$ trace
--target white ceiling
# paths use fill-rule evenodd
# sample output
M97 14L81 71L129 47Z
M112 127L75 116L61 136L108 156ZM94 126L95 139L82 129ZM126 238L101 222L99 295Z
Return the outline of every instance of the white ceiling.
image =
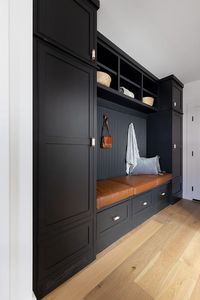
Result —
M183 83L186 83L200 79L200 0L100 0L101 6L98 15L98 30L150 71L160 78L172 74L176 75Z

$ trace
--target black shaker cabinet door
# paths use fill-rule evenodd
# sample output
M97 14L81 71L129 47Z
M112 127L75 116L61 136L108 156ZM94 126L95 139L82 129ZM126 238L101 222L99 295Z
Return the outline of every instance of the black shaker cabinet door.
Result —
M173 177L183 176L182 175L182 115L178 113L174 112L172 114L172 146L173 150L172 157L172 169Z
M183 109L182 104L183 106L183 92L181 87L174 83L172 85L172 97L173 101L172 105L174 110L179 112L182 113Z
M34 29L35 33L43 36L53 43L87 60L91 60L91 53L93 48L95 48L94 31L96 19L96 10L93 6L89 1L71 0L36 0L34 6Z
M38 79L39 83L38 94L39 145L39 198L40 226L44 229L48 226L56 223L66 221L71 218L86 217L90 215L93 202L92 196L93 164L92 158L93 150L90 146L90 139L93 135L93 70L90 68L44 44L38 42Z
M90 144L90 137L94 136L93 127L94 93L93 88L94 70L86 65L41 41L37 40L35 44L35 57L34 74L35 78L34 89L34 106L35 154L34 191L35 206L34 210L35 234L35 259L34 264L35 272L35 292L41 297L76 272L94 258L94 213L95 205L94 149Z

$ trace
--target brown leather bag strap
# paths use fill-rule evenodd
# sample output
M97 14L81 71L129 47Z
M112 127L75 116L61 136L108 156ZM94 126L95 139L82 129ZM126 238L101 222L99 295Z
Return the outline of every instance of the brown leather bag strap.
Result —
M103 116L103 123L102 127L101 136L103 136L104 129L106 129L108 133L108 135L110 135L109 128L108 119L108 115L106 112Z

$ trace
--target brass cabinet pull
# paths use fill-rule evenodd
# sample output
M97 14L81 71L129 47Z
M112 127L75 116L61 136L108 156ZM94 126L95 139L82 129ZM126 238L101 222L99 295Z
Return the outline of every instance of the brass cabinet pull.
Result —
M96 59L96 53L95 49L92 49L92 61L95 61Z
M96 141L94 137L93 136L90 140L90 143L91 147L95 147L96 143Z

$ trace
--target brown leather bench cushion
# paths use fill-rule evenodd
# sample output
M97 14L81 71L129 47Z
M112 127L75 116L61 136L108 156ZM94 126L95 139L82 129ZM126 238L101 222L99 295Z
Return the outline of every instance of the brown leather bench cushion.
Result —
M105 180L97 180L97 201L96 205L98 210L99 209L112 204L119 201L127 198L131 196L135 196L139 194L157 187L164 184L168 182L172 179L172 174L166 174L160 175L145 175L125 176L113 178Z
M112 181L114 181L125 184L130 185L132 188L133 186L133 194L134 196L144 192L151 189L155 188L170 181L172 178L172 174L166 173L167 174L159 175L142 175L128 176L124 176L120 177L112 178Z
M133 195L133 188L129 185L124 184L119 182L108 179L109 180L98 180L97 183L97 201L96 206L97 204L97 209L99 209L111 204L127 198Z

